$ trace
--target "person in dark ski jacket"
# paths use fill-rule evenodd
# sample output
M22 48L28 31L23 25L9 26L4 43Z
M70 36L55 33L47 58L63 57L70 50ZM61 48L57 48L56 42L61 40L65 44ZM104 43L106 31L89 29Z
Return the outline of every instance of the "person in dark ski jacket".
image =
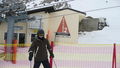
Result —
M45 38L44 37L44 30L43 29L39 29L37 33L37 38L34 39L31 45L31 48L30 46L28 53L29 51L29 61L32 61L33 55L34 57L34 64L33 68L39 68L41 63L42 63L44 68L50 68L50 65L48 60L48 56L47 49L50 55L50 57L54 58L54 53L53 55L52 48L50 46L49 41Z

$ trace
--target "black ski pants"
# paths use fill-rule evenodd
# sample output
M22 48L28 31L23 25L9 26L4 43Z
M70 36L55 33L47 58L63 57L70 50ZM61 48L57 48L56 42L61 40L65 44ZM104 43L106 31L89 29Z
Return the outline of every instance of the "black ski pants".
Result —
M50 64L48 60L49 59L42 61L35 61L34 64L34 68L39 68L42 62L44 68L50 68Z

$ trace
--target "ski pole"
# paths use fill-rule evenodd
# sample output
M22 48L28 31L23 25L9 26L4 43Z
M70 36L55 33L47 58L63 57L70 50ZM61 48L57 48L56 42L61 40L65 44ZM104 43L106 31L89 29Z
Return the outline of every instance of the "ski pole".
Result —
M30 68L32 68L32 61L30 61Z
M57 65L54 59L53 58L54 65L55 63L55 68L57 68Z

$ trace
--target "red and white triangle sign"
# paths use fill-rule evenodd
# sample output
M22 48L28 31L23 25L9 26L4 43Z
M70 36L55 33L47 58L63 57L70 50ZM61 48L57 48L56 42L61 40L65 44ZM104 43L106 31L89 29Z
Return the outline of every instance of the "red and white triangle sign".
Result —
M69 33L69 31L68 27L66 23L66 22L64 15L59 26L57 32L68 33Z

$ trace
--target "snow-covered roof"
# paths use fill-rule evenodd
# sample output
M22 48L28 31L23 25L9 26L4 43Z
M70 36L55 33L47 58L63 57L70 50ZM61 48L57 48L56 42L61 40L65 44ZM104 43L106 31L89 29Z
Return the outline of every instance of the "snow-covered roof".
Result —
M29 10L37 8L40 8L48 6L52 6L59 3L67 2L67 0L59 0L55 2L54 0L51 0L51 2L47 2L47 0L35 0L28 2L26 5L27 8L25 9Z
M44 12L49 13L63 10L67 9L77 12L87 15L85 14L87 13L79 11L71 8L70 4L68 4L69 1L73 1L71 0L48 0L50 1L46 0L30 0L32 1L28 1L26 4L26 10L28 14L30 14L40 12Z
M56 11L55 10L53 6L47 6L49 7L37 8L33 10L28 10L27 13L30 14L40 12L44 12L48 13Z
M50 0L50 2L46 2L46 0L34 0L29 2L26 4L27 9L26 7L26 11L28 11L28 14L39 12L45 11L46 12L51 13L49 12L54 12L67 9L77 12L85 14L87 13L79 11L78 10L72 9L71 8L70 4L66 3L73 0L60 0L54 1L56 0Z

